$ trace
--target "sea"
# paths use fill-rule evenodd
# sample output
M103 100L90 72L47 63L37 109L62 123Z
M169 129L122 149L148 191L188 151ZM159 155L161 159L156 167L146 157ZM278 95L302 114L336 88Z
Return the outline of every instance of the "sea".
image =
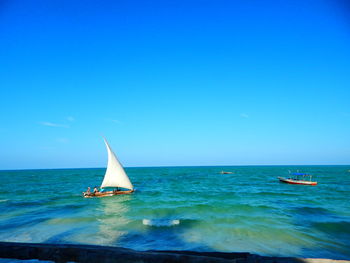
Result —
M247 252L268 256L287 256L342 259L350 259L350 166L215 166L211 167L163 167L125 168L136 190L133 194L99 198L83 198L82 193L88 186L93 187L101 184L105 172L104 168L88 169L61 169L0 171L0 241L19 242L87 244L124 247L139 250L187 250L202 251ZM288 177L290 172L300 172L312 174L318 186L292 185L279 182L278 176ZM220 171L229 171L233 174L221 174Z

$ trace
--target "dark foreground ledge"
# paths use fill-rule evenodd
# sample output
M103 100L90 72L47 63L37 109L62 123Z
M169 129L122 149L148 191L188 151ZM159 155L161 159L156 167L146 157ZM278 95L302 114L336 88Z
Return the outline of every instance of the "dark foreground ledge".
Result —
M138 251L117 247L98 246L88 245L58 244L28 243L0 242L0 258L27 259L31 259L46 260L58 262L87 262L91 263L96 262L107 263L111 262L140 263L176 263L180 262L197 263L215 262L254 263L350 263L350 261L344 260L316 259L311 259L284 257L264 257L248 253L232 253L210 252L176 251Z

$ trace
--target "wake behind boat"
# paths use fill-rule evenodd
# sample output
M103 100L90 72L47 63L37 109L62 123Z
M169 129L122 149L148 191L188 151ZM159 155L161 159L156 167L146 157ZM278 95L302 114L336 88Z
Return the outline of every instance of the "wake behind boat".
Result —
M100 189L103 189L99 192L96 187L92 193L90 190L88 187L88 191L83 193L83 196L87 198L90 197L100 197L117 195L124 194L129 194L134 192L134 188L130 180L122 166L114 153L104 137L104 141L107 149L108 155L108 162L106 172L102 183ZM111 191L105 191L105 188L116 188ZM121 188L127 189L129 190L122 191L118 189Z
M278 179L282 182L290 184L294 184L309 185L317 185L317 182L315 181L311 181L312 177L312 175L301 173L292 173L293 177L287 178L282 177L278 177Z

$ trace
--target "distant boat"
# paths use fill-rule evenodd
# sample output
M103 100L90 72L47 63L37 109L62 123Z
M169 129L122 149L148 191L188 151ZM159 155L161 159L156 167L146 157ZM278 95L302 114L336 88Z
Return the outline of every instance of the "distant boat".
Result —
M106 171L101 187L102 191L91 192L89 191L83 193L84 197L97 197L110 196L124 194L128 194L134 192L134 188L129 178L125 172L122 166L115 155L105 138L104 137L104 141L107 149L108 155L108 162ZM111 191L104 191L104 188L116 188ZM119 188L127 189L129 190L119 190Z
M278 177L278 179L282 182L290 184L294 184L309 185L317 185L317 182L315 181L311 181L312 179L312 175L301 173L292 173L293 177L287 178L282 177Z
M233 174L233 172L225 171L221 171L220 174Z

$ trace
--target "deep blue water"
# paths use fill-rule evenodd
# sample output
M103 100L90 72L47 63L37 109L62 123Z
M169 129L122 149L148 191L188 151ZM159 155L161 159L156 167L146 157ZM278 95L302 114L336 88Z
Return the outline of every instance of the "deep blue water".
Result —
M156 249L196 250L201 251L244 251L266 255L335 258L333 259L350 259L350 166L250 166L244 167L235 166L231 167L173 167L151 168L126 168L127 172L137 191L131 195L97 198L82 198L81 193L88 186L97 186L101 183L105 169L72 169L0 171L0 241L67 243L77 243L120 246L141 250ZM277 180L277 176L288 176L288 170L312 173L319 184L315 186L291 185L281 183ZM219 174L221 170L233 171L233 174Z

